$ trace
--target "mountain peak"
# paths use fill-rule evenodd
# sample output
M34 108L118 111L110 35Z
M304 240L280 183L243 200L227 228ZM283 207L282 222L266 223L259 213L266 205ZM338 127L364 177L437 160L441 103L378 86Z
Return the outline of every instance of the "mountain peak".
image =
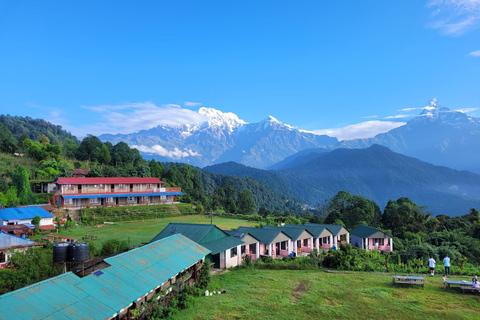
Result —
M208 118L208 127L216 126L225 129L229 128L227 129L231 132L235 128L240 127L248 123L240 119L239 119L237 115L231 112L227 112L225 113L216 109L203 107L199 109L198 113L203 115Z
M267 122L275 123L282 124L284 124L278 120L274 117L270 115L269 115L262 121Z

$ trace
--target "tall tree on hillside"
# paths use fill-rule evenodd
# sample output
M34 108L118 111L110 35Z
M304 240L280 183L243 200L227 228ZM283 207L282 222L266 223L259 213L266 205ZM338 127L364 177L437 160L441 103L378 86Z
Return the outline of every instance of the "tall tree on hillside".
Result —
M165 169L162 164L163 163L155 161L155 159L153 159L149 162L150 172L150 173L152 177L156 177L160 179L162 179L162 178L165 173Z
M16 141L13 135L9 129L2 123L0 123L0 151L7 153L14 153L16 148Z
M242 214L254 214L256 209L256 205L253 197L253 193L250 190L246 189L238 193L238 197L237 212L238 212Z
M17 194L20 204L30 204L34 202L34 198L33 193L31 189L29 181L30 171L23 166L17 165L16 169L12 175L12 182L13 186L17 189L18 194Z
M86 161L84 160L97 161L98 159L99 153L101 148L103 144L102 143L97 137L92 135L89 135L83 139L78 148L76 152L76 158L79 160Z
M75 159L78 146L76 142L74 140L67 138L63 144L62 147L62 153L63 157L70 159Z
M124 142L120 142L113 146L113 147L111 155L112 157L112 163L114 166L121 167L133 167L135 159L135 157L134 153L130 147Z
M99 163L105 164L109 164L111 160L111 156L107 146L104 144L103 144L100 149L99 155L98 159Z
M390 200L385 208L382 218L382 221L385 228L391 230L394 236L403 237L404 233L408 231L414 233L425 230L425 223L430 216L430 213L424 213L423 209L416 204L409 198L402 197L395 201Z

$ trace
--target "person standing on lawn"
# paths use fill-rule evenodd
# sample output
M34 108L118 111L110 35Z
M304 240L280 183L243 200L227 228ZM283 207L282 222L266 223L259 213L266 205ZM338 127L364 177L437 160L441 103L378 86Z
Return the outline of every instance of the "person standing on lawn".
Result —
M448 275L450 275L450 259L448 255L448 253L445 258L443 260L445 270L445 274Z
M434 260L433 256L427 261L429 261L429 265L431 276L434 276L435 268L436 261Z

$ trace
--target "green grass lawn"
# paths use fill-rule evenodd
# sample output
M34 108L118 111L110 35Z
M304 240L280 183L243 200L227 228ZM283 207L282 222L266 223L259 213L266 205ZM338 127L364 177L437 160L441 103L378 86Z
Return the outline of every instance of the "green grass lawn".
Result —
M469 294L463 295L459 288L442 289L441 275L430 278L425 276L425 288L404 286L396 288L392 285L392 275L384 275L364 272L346 273L329 273L321 271L283 271L261 270L236 270L213 277L209 288L217 286L228 291L224 294L197 298L194 306L176 313L172 319L322 319L480 319L480 296Z
M202 215L186 215L141 221L115 222L115 224L102 227L79 226L67 230L63 229L56 235L74 238L81 242L83 237L88 234L96 235L99 239L95 241L100 248L104 241L115 238L122 240L130 239L130 244L134 246L141 245L142 242L148 242L171 222L210 224L210 219ZM213 223L223 229L228 229L235 228L239 226L252 226L259 223L243 220L217 217L213 217ZM43 238L47 235L38 235L33 238L38 241Z

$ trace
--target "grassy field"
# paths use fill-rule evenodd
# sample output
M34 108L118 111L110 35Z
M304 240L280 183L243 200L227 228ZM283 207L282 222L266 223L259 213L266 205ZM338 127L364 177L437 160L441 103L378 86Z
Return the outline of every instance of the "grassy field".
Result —
M282 271L260 270L236 270L213 277L209 288L219 287L228 291L224 294L197 298L195 306L176 313L172 319L323 319L480 319L480 299L478 295L462 294L459 288L443 289L440 275L432 278L425 277L425 288L417 287L401 287L395 288L392 284L392 275L383 275L371 273L329 273L321 271Z
M130 244L136 246L141 245L142 242L148 242L166 226L172 222L209 224L211 219L201 215L186 215L182 216L169 217L158 219L153 219L142 221L114 222L115 224L102 227L79 226L66 230L62 229L62 231L56 235L74 238L81 242L83 237L88 234L96 235L99 239L95 241L99 247L104 241L115 238L122 240L130 239ZM223 229L228 229L235 228L239 226L252 226L259 223L257 223L244 220L214 217L212 223ZM36 235L33 240L39 240L47 235Z

